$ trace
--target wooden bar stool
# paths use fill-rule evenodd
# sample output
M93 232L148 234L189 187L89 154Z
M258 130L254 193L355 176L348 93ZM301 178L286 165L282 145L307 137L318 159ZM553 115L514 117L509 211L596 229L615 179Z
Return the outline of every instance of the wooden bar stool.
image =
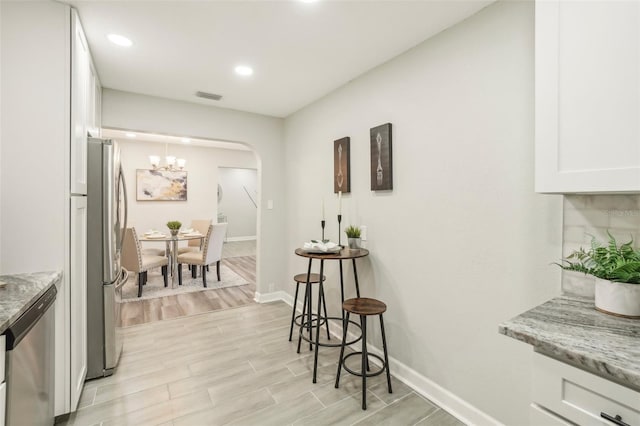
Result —
M362 377L362 409L366 410L366 378L376 376L386 371L388 387L388 392L392 393L385 333L383 318L383 314L386 310L386 304L378 300L369 298L355 298L344 301L343 305L343 309L346 313L345 321L343 324L343 335L339 362L335 384L335 388L339 387L340 374L343 367L348 372L354 375ZM368 353L367 348L367 331L366 322L367 316L379 315L383 347L384 360L376 354ZM358 352L354 352L344 356L345 345L350 314L359 315L361 320L362 336L362 351ZM345 363L346 359L355 355L361 355L361 368L360 372L356 372L347 367ZM382 362L382 368L378 371L372 372L368 372L369 368L368 357L371 356Z
M294 280L296 283L296 289L294 299L293 309L290 328L289 341L292 341L292 335L294 324L297 326L301 326L308 321L311 325L313 314L305 322L305 317L307 312L311 313L309 306L312 304L310 299L311 295L310 289L306 287L307 281L307 274L303 273L294 276ZM300 284L305 284L305 290L302 315L296 315L296 310L299 287ZM311 273L309 279L309 284L318 284L320 281L320 275L316 273ZM323 303L325 323L327 331L327 336L330 340L329 330L328 327L326 303L323 298ZM317 319L318 325L320 327L320 319ZM327 277L323 276L323 281L325 281Z

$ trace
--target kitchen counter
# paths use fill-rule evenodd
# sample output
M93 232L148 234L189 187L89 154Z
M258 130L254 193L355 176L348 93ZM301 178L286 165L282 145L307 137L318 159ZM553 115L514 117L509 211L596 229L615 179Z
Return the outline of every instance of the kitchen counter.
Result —
M640 320L627 319L604 314L595 310L593 299L563 296L549 301L499 325L499 333L532 345L536 351L573 365L629 387L640 390Z
M41 296L53 285L60 281L63 273L59 272L45 272L4 275L0 276L0 334L2 334L8 327L14 321L36 300Z

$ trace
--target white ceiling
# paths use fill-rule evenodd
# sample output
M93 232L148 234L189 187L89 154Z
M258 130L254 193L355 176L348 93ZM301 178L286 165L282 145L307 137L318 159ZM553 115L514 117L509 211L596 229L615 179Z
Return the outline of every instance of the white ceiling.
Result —
M99 76L104 87L126 91L276 116L285 117L353 79L418 44L433 35L473 14L495 0L333 1L325 0L309 3L294 0L288 1L84 1L68 0L79 12ZM132 47L124 48L111 44L105 37L109 32L128 36L134 43ZM254 76L244 78L234 75L233 68L240 63L254 67ZM222 101L204 100L193 96L197 90L223 95Z

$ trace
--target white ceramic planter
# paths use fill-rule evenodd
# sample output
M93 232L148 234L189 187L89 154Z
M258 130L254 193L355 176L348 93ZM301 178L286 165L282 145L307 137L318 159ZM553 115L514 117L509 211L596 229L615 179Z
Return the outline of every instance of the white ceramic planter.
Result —
M606 280L596 278L595 283L595 305L597 310L609 314L630 318L636 318L640 319L640 284L632 284L613 282Z
M348 244L350 249L359 249L361 240L360 238L348 238Z

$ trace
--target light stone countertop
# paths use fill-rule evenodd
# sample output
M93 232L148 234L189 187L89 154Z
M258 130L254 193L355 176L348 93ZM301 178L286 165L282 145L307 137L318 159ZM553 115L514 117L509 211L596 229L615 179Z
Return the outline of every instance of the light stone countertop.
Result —
M43 272L6 275L0 276L0 335L28 308L53 285L60 281L62 277L62 273L58 271L56 272Z
M563 296L551 300L499 325L499 333L532 345L536 351L594 373L640 391L640 320L626 319L602 313L595 310L593 299Z

